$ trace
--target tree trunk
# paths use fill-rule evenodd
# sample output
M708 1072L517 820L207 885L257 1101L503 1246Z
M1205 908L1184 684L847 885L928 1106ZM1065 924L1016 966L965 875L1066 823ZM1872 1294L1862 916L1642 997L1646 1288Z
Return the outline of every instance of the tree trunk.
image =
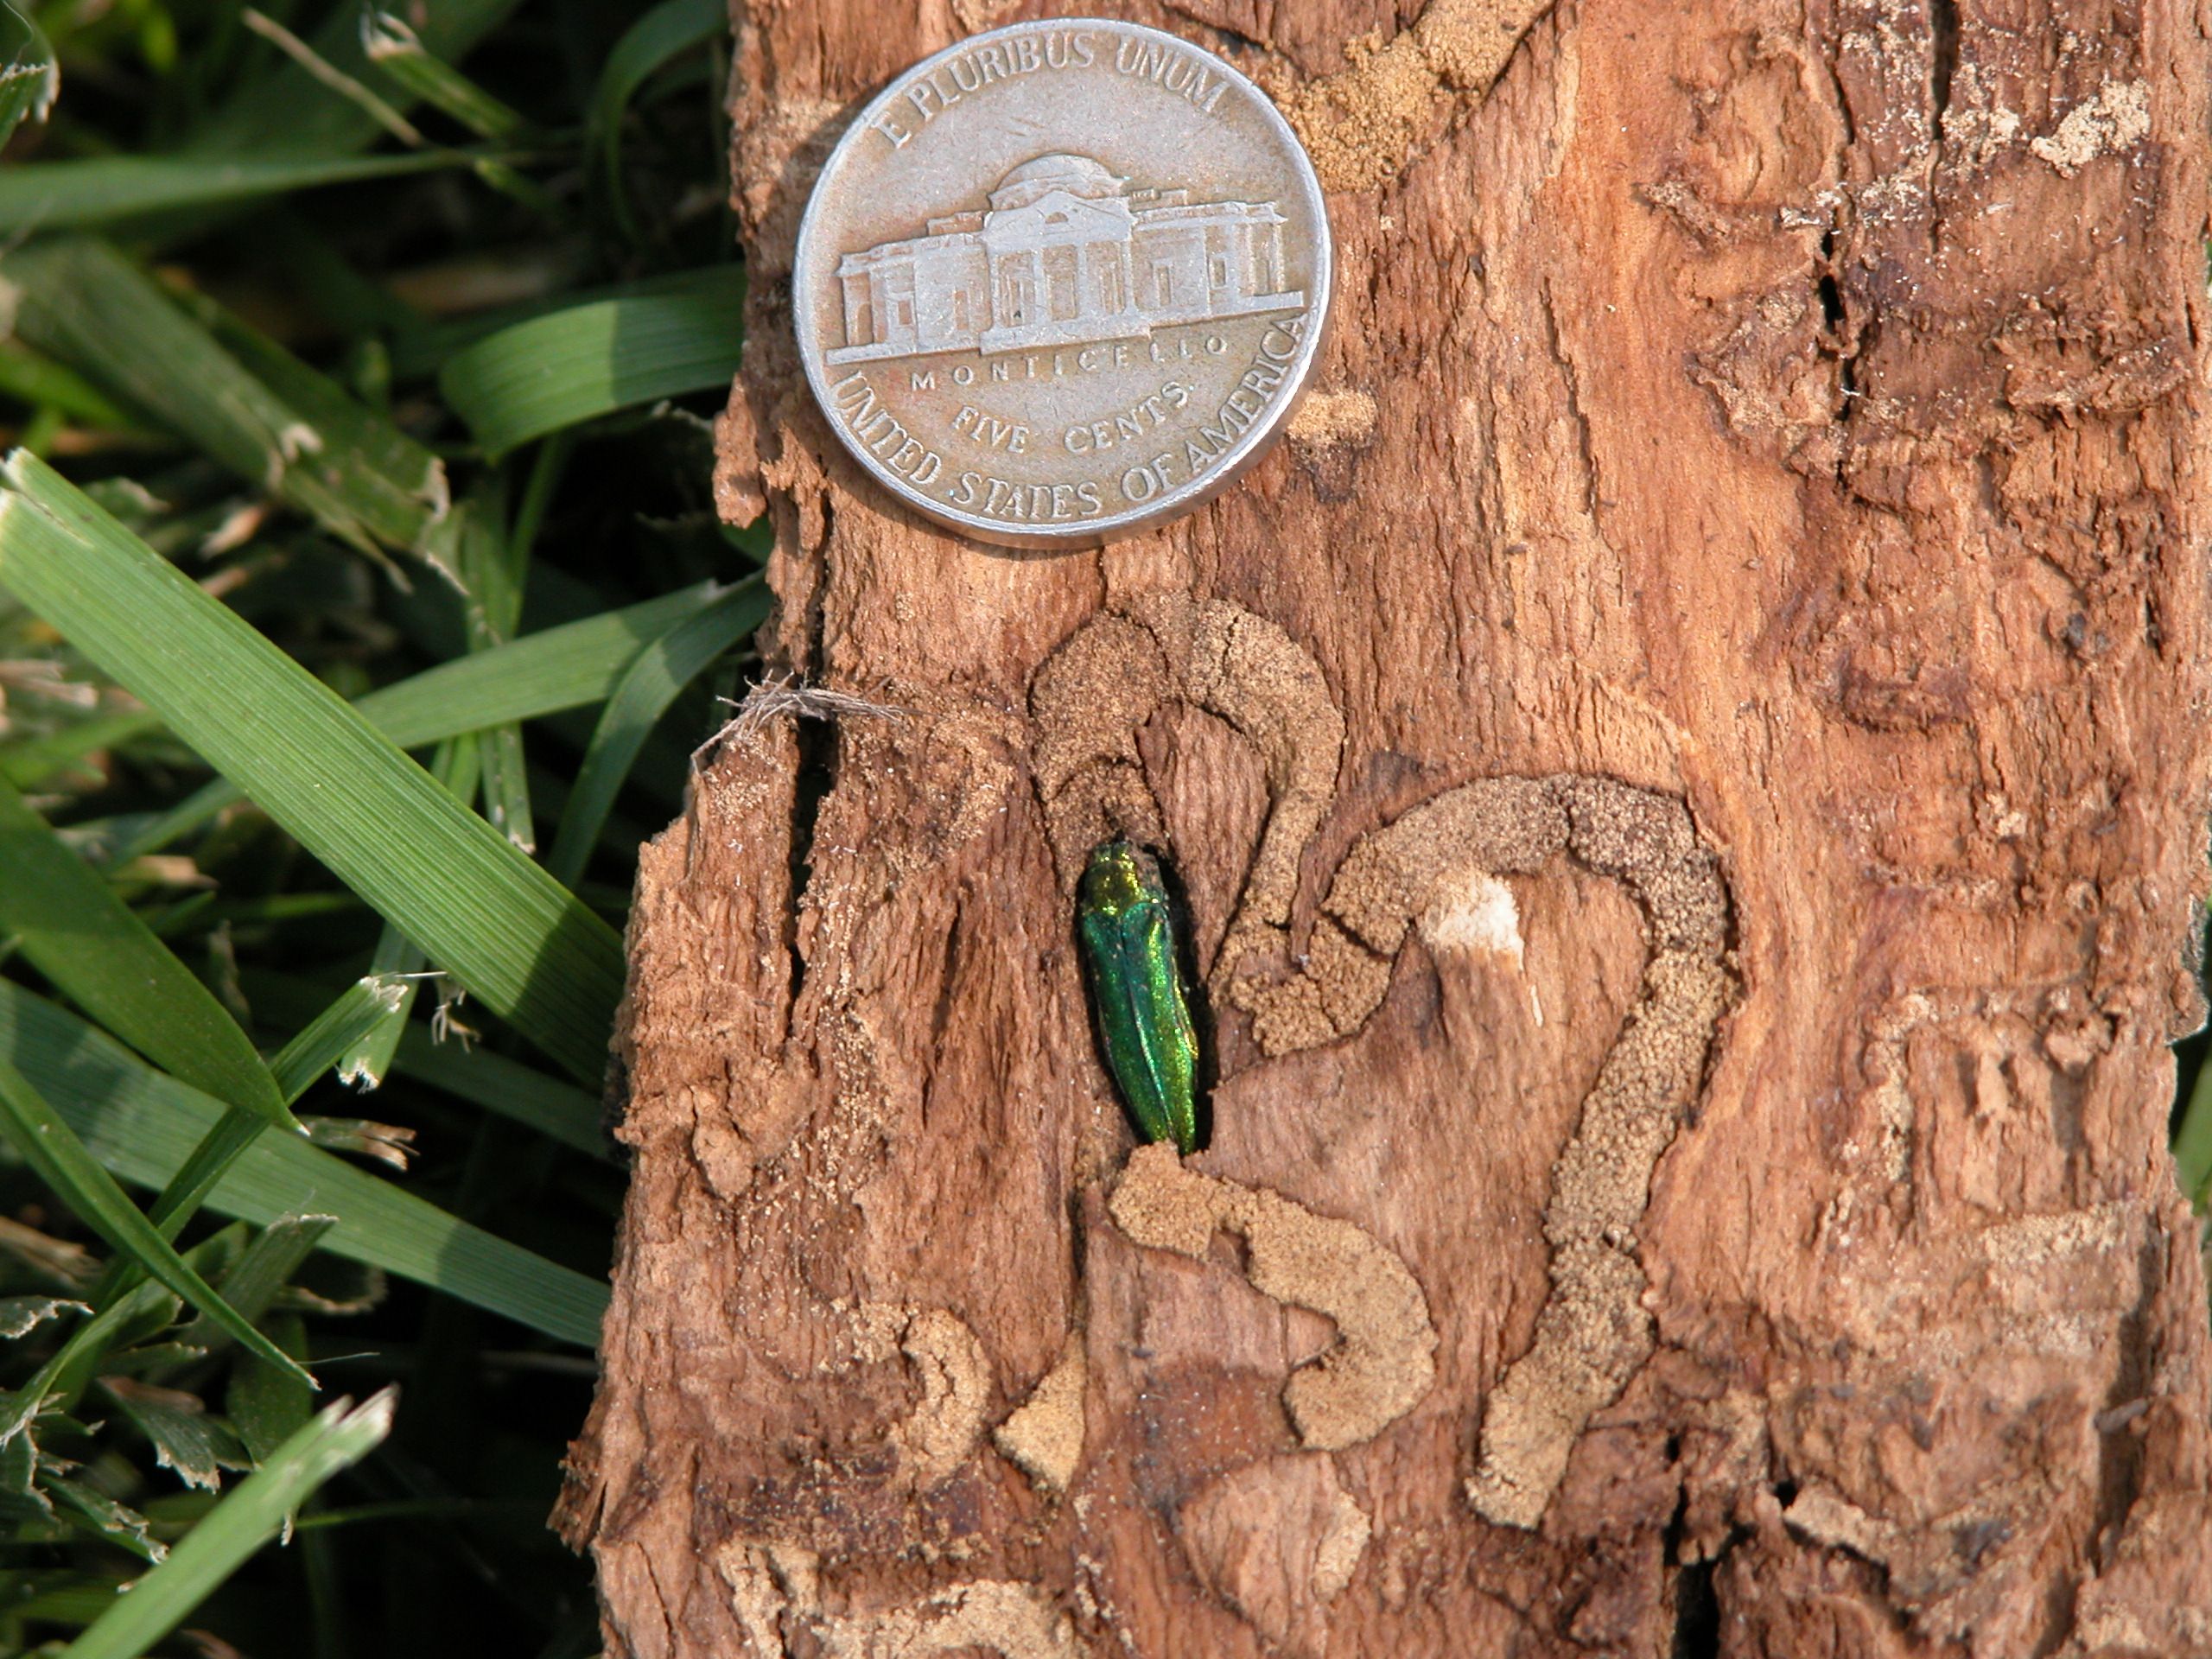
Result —
M1333 333L1289 438L1247 480L1191 518L1096 554L1014 556L950 538L896 508L847 461L796 372L787 294L796 221L822 156L863 97L912 60L1033 6L743 0L733 91L737 198L754 277L746 372L721 431L725 515L775 515L770 663L874 708L780 696L729 734L641 868L622 1049L635 1166L597 1400L561 1517L599 1560L611 1656L685 1656L2097 1655L2212 1653L2207 1311L2196 1229L2165 1152L2171 1039L2199 1019L2191 950L2207 802L2206 11L2170 0L1736 0L1725 3L1192 0L1125 8L1245 67L1293 117L1328 187L1340 269ZM1205 1151L1138 1150L1093 1050L1072 930L1070 883L1090 843L1120 830L1168 851L1186 887L1219 1072Z

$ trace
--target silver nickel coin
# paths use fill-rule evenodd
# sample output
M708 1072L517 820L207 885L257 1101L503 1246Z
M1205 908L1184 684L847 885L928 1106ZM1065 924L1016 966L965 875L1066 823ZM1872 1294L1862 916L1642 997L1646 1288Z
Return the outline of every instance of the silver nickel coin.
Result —
M1217 57L1161 31L1115 21L1058 18L979 34L907 69L866 108L829 157L800 224L792 292L797 341L812 388L839 437L874 478L911 506L981 540L1033 549L1091 546L1176 518L1217 493L1252 464L1281 432L1319 347L1329 302L1332 257L1325 203L1312 164L1287 124L1258 87Z

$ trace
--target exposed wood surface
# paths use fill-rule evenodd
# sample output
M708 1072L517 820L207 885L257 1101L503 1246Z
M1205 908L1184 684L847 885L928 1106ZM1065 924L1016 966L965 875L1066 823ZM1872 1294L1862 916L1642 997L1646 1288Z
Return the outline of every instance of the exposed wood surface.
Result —
M2212 1376L2196 1233L2164 1152L2172 1037L2199 1017L2189 957L2207 807L2206 13L2183 3L1627 3L1215 0L1099 6L1225 53L1278 97L1324 172L1340 264L1334 332L1290 439L1230 493L1168 529L1094 554L1009 556L961 543L894 509L845 459L796 372L786 314L793 232L815 169L860 100L910 60L1035 6L739 0L733 96L737 199L754 273L746 369L721 433L724 512L775 515L771 662L885 711L761 720L729 736L641 870L622 1050L635 1167L595 1407L560 1518L599 1562L612 1656L727 1656L2080 1655L2212 1653ZM1071 924L1071 859L1116 829L1161 845L1187 885L1220 1070L1206 1151L1138 1153L1092 1050Z

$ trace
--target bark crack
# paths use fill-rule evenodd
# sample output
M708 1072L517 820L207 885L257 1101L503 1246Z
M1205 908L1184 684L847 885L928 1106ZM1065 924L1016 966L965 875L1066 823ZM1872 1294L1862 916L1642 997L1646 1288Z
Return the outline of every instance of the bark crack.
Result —
M1617 551L1607 538L1601 513L1599 467L1588 414L1584 408L1579 370L1566 346L1551 286L1548 282L1541 288L1542 312L1547 326L1547 347L1561 373L1567 409L1574 425L1583 486L1585 511L1591 522L1592 536L1610 551Z
M1929 137L1932 143L1940 146L1943 139L1945 118L1950 106L1954 80L1958 67L1961 40L1961 22L1956 0L1928 0L1931 41L1929 86L1930 100Z

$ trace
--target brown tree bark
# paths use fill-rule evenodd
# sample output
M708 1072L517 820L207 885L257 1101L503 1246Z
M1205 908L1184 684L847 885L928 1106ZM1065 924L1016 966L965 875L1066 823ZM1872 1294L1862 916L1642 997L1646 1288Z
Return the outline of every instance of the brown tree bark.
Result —
M2164 1149L2172 1037L2199 1017L2189 947L2205 868L2208 674L2205 280L2208 12L2180 0L1761 0L1530 6L1510 0L1098 1L1231 57L1278 96L1324 173L1341 263L1333 336L1289 440L1230 494L1165 531L1093 554L1015 556L958 542L896 509L846 461L795 370L786 308L796 219L829 143L886 76L969 30L1052 7L741 0L733 90L737 198L754 275L747 366L721 433L726 515L775 514L771 664L880 707L813 720L766 705L725 742L641 871L622 1049L635 1167L597 1400L561 1517L598 1560L613 1656L2178 1655L2212 1652L2207 1309L2196 1230ZM1093 1052L1071 931L1070 860L1117 826L1164 843L1186 882L1218 1040L1212 1143L1188 1161L1134 1145Z

